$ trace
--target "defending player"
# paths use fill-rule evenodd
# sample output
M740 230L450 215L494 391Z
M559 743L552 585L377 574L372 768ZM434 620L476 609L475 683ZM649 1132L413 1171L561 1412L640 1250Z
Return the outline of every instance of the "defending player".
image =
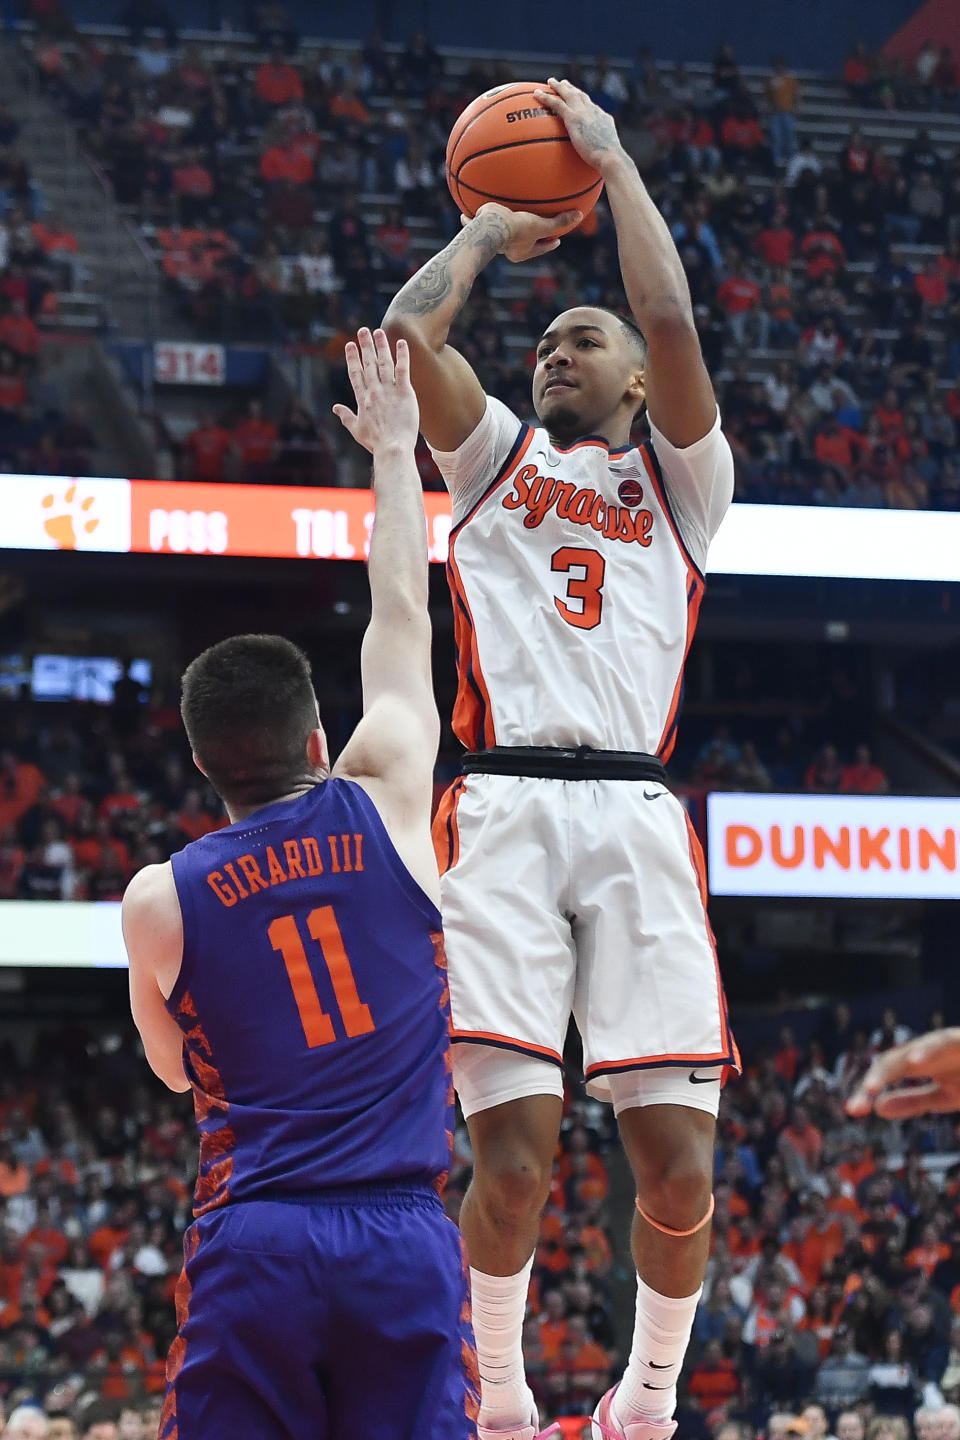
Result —
M412 456L419 420L406 349L398 346L395 370L385 335L362 330L346 356L359 413L334 407L348 430L374 457L377 510L368 562L373 614L361 648L364 718L331 770L306 656L280 636L239 636L213 646L192 662L183 676L182 715L198 763L225 801L232 824L134 877L122 906L134 1015L152 1069L175 1091L192 1087L201 1140L199 1174L177 1298L178 1334L169 1358L161 1440L268 1439L473 1440L478 1402L466 1269L459 1233L444 1214L437 1188L448 1163L452 1110L447 999L437 869L429 834L432 773L440 729L431 684L426 545L421 486Z
M636 1325L626 1374L597 1407L595 1435L666 1440L708 1252L714 1136L723 1067L738 1064L704 907L703 859L682 807L665 789L663 764L673 746L682 670L701 601L706 550L732 497L733 467L695 331L688 289L677 251L609 117L568 81L554 81L536 97L563 118L577 152L604 175L628 300L640 330L603 309L578 308L559 315L539 342L532 397L542 428L532 429L483 391L465 359L446 344L449 328L482 268L498 253L518 262L555 248L552 232L577 216L545 220L489 204L398 293L383 321L389 335L408 340L423 429L454 498L450 567L461 675L454 725L470 753L435 822L449 953L456 1085L470 1128L476 1168L460 1221L469 1254L482 1390L479 1436L532 1440L537 1412L524 1376L520 1337L528 1280L561 1117L561 1056L571 1009L581 1032L590 1091L613 1102L638 1191L632 1243L638 1274ZM629 448L630 426L646 400L653 445Z

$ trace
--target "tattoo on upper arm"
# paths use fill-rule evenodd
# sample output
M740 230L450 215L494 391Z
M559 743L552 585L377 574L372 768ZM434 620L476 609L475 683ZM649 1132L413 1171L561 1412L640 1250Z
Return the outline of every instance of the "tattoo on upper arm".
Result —
M442 306L455 290L457 308L465 303L477 273L498 253L509 237L509 226L497 215L482 216L482 225L461 231L442 252L429 261L404 286L395 298L391 308L398 314L422 315L431 313ZM460 278L453 275L454 264L461 251L474 251L476 268L473 274Z

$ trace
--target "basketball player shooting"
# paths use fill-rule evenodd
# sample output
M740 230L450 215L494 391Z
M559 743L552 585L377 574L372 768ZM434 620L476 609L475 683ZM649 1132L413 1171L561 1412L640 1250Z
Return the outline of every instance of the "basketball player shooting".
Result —
M448 1166L453 1107L438 873L429 831L433 767L440 733L431 680L426 541L421 486L413 457L419 419L404 346L393 363L385 334L362 331L345 353L358 411L334 407L349 432L373 454L377 506L369 557L372 616L361 647L364 716L332 769L306 657L278 635L238 636L215 645L193 660L183 676L182 715L196 761L225 801L231 824L133 877L122 904L133 1012L151 1068L174 1091L192 1088L200 1134L199 1174L177 1299L178 1334L169 1356L160 1440L203 1440L231 1436L262 1440L425 1440L473 1440L479 1400L463 1244L437 1193Z
M563 119L574 148L605 179L632 320L592 306L559 314L538 341L532 395L540 425L531 429L482 388L466 360L445 342L478 274L498 254L518 262L546 253L577 214L545 219L488 203L395 297L383 322L391 339L408 341L423 430L454 499L449 569L460 657L454 729L470 752L435 821L449 957L456 1085L469 1127L476 1167L460 1220L469 1254L481 1382L480 1440L532 1440L539 1420L524 1374L520 1335L540 1215L547 1197L562 1108L562 1049L571 1010L582 1036L588 1089L613 1103L638 1194L631 1241L638 1277L635 1329L626 1373L596 1408L594 1436L666 1440L675 1430L676 1383L689 1339L709 1249L714 1135L723 1069L738 1064L706 915L703 859L682 807L665 787L663 765L673 746L683 667L700 604L707 547L732 499L733 465L696 335L686 279L672 239L606 113L569 82L553 79L535 97ZM646 402L653 444L630 446L631 425Z

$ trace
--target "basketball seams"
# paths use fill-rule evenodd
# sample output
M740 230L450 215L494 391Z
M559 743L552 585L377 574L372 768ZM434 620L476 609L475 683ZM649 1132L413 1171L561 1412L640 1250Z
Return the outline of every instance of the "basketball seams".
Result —
M535 198L530 198L496 195L471 185L466 180L456 179L457 188L483 197L488 200L506 205L519 206L529 206L563 204L583 197L600 188L596 181L583 189L566 195ZM542 218L556 218L548 215Z
M501 103L506 98L512 99L524 96L535 96L535 86L529 88L519 89L507 95L508 87L504 87L490 102L475 113L466 123L454 143L452 153L448 147L447 162L447 167L452 173L457 150L470 129L481 117ZM455 122L452 134L456 133L456 127L461 117Z

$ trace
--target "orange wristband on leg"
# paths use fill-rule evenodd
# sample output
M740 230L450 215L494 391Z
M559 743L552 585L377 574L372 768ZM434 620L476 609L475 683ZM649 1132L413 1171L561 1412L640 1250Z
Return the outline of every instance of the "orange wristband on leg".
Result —
M706 1213L699 1222L689 1229L676 1229L662 1224L648 1215L642 1208L638 1197L635 1203L637 1211L647 1223L660 1232L672 1238L687 1238L696 1234L708 1225L712 1219L715 1208L715 1198L712 1193Z

